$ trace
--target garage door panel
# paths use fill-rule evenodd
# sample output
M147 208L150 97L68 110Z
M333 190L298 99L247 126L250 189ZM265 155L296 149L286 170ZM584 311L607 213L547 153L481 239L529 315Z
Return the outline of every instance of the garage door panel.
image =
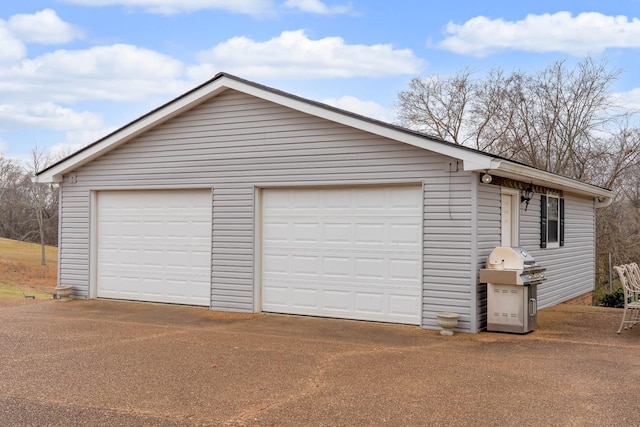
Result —
M324 242L328 244L348 244L351 240L351 231L350 224L341 222L339 223L334 223L326 222L322 225L324 234Z
M356 311L362 313L369 313L379 315L383 315L385 311L384 308L384 301L383 297L380 293L362 292L357 292L355 295Z
M354 242L358 245L384 245L386 242L385 233L387 229L387 225L383 223L370 223L368 224L354 224L356 241Z
M389 301L389 312L393 315L402 317L409 316L416 311L420 309L420 300L416 301L416 300L412 294L404 295L395 294L390 296Z
M323 265L324 267L324 276L332 278L346 278L351 276L352 269L351 268L352 263L350 257L325 257Z
M262 295L263 303L271 307L280 307L285 308L290 305L289 296L289 286L279 286L274 284L266 288L265 288Z
M320 266L319 257L315 256L294 255L291 257L292 265L291 270L293 274L298 275L306 276L310 276L314 277L320 275Z
M420 186L405 187L321 189L265 190L263 194L263 254L262 295L264 311L419 324L421 316L422 268L422 202Z
M318 241L321 237L320 226L316 223L293 223L293 242L314 242Z
M346 291L333 290L329 289L330 290L325 290L323 294L324 298L324 308L330 311L335 312L349 313L351 293Z
M292 306L297 308L308 309L308 308L315 309L317 305L318 291L317 289L305 288L298 287L293 289L292 296Z
M209 305L210 298L211 252L211 196L208 190L151 191L115 191L98 193L98 253L97 278L98 297L198 305Z
M265 223L264 236L264 241L270 243L285 242L289 241L289 223L284 222L269 221L271 222Z
M357 279L378 280L384 279L385 275L385 260L382 258L371 258L355 257L354 262L355 271L353 276Z

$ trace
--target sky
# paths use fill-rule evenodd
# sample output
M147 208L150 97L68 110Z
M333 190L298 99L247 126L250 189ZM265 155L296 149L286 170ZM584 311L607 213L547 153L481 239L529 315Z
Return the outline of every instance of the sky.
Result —
M480 77L491 70L536 72L559 60L575 65L587 55L622 71L611 89L627 108L640 108L640 0L466 0L444 1L422 0L32 0L0 2L0 156L25 162L34 148L60 158L102 137L213 77L217 72L225 72L284 91L381 120L394 122L397 96L413 77L448 76L467 67Z

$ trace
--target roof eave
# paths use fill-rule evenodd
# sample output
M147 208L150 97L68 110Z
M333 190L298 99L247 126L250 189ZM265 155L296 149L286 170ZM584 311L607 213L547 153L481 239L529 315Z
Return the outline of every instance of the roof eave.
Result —
M542 170L505 160L498 159L494 159L491 168L478 168L477 172L485 172L490 174L507 178L517 179L537 185L555 188L574 194L590 197L594 199L596 208L606 207L611 203L615 195L613 191Z
M337 123L453 158L461 160L465 171L486 172L496 175L561 189L574 193L594 198L598 207L605 206L611 203L614 193L605 189L504 159L459 145L436 139L389 124L364 117L273 89L230 75L220 73L210 80L145 115L34 176L33 181L44 183L61 183L64 174L70 172L134 138L146 131L206 101L228 89L232 89L312 115Z
M62 183L63 175L76 169L121 145L152 128L213 97L227 89L221 80L215 78L180 97L141 117L88 146L56 164L36 174L31 181L38 183Z
M461 146L430 138L424 135L400 129L396 126L372 120L318 103L247 81L237 77L221 73L202 85L123 127L111 134L47 169L43 170L34 177L34 182L53 183L61 182L63 175L89 162L146 131L207 100L227 89L232 89L306 113L373 134L403 142L417 147L462 160L466 170L483 168L487 168L491 162L492 157L480 152Z

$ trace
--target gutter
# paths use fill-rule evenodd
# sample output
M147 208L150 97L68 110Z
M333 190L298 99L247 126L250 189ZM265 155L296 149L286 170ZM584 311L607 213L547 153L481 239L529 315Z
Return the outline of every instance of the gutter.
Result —
M586 196L594 199L594 208L603 208L608 206L612 203L615 193L608 189L589 184L573 179L524 165L501 159L492 159L488 167L483 169L477 168L471 169L475 172L504 177L505 178L517 179L523 182L529 182L535 185L556 188L575 194Z

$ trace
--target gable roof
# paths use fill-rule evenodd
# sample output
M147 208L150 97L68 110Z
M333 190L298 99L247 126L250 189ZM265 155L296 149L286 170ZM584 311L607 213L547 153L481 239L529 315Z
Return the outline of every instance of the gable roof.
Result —
M181 95L67 157L37 173L32 180L43 183L56 183L62 181L62 176L95 159L156 126L215 97L226 90L231 89L318 117L383 137L461 160L465 171L488 172L492 175L505 177L563 190L595 198L601 204L609 204L614 194L610 190L558 175L498 156L446 141L437 139L415 131L373 119L281 91L225 73L219 73L210 80Z

